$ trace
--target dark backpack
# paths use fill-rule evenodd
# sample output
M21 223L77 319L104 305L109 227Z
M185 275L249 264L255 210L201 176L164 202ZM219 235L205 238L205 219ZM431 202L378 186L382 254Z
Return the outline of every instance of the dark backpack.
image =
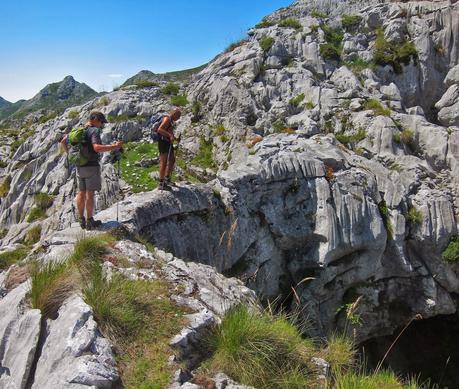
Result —
M76 166L80 167L86 165L89 161L90 152L89 147L89 143L87 139L86 132L87 128L82 127L78 127L72 129L68 135L69 147L68 159L70 163Z
M164 118L165 117L169 115L160 114L156 114L158 115L155 115L151 118L149 123L152 127L151 134L151 139L155 142L159 141L160 140L165 140L165 137L159 134L158 130Z

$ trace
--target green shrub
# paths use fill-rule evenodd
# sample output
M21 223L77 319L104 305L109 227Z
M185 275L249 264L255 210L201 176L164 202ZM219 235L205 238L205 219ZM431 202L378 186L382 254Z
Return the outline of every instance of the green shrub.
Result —
M138 90L139 89L146 88L155 87L159 86L158 83L146 80L140 80L135 83L135 84Z
M383 199L378 205L378 209L379 209L382 220L387 233L388 240L392 240L393 236L393 227L390 221L390 213L385 201Z
M34 195L34 201L37 206L43 210L45 210L51 207L53 203L54 199L54 196L48 194L43 192L41 192Z
M408 145L412 145L414 142L414 135L412 130L408 128L403 129L403 130L400 135L400 139L403 144Z
M260 28L265 28L273 26L276 23L266 20L262 20L261 22L255 25L255 28L259 29Z
M459 260L459 235L457 235L452 237L446 249L442 252L442 257L445 261L453 263L457 263Z
M401 136L400 132L394 132L392 136L392 140L396 143L400 144L401 142Z
M297 19L293 18L286 18L278 23L278 26L284 28L292 28L298 30L302 30L302 28L303 28L301 24Z
M344 62L343 64L349 68L352 71L357 74L361 73L363 70L368 68L370 69L374 68L374 64L371 62L366 61L358 57L355 58L349 61Z
M54 119L57 115L57 113L55 112L51 112L46 115L41 116L38 121L39 121L40 124L43 124L52 119Z
M318 10L314 10L311 12L311 16L315 18L327 18L327 14L319 11Z
M20 261L26 258L29 252L29 249L25 247L20 247L14 250L1 253L0 254L0 269L3 270L8 269L11 265Z
M383 29L379 28L376 32L375 48L374 57L374 62L378 65L384 66L385 65L391 65L395 73L402 73L402 64L408 65L412 58L417 62L417 51L413 42L407 41L397 44L388 42L385 38Z
M205 169L208 168L214 169L217 167L215 162L213 159L213 146L211 142L207 142L202 136L200 142L200 147L198 153L191 161L191 163Z
M12 179L10 175L8 175L2 182L0 185L0 198L2 198L6 197L10 190L10 187Z
M44 219L46 218L46 212L41 208L35 206L35 207L32 208L26 220L29 223L33 222L37 220Z
M79 116L79 112L75 110L71 110L68 114L68 118L70 119L74 119L78 117Z
M361 21L362 21L362 17L357 15L348 15L344 14L341 19L342 27L347 31L351 31L358 27Z
M333 28L327 25L324 25L320 27L323 30L325 39L328 43L333 45L340 51L341 44L344 37L344 34L342 30L338 28Z
M222 136L226 131L226 130L223 124L219 124L215 126L213 132L215 136Z
M107 106L110 102L110 100L108 96L102 96L98 101L96 105L96 107L100 107Z
M326 60L334 60L339 61L340 59L340 52L334 45L327 43L325 44L321 44L320 47L320 53L322 57Z
M238 47L242 46L244 44L249 40L246 39L241 39L241 40L231 43L224 51L224 53L228 53L233 51L234 50Z
M302 93L297 96L291 99L290 98L289 104L293 106L294 107L298 107L302 101L303 101L305 97L304 93Z
M279 133L284 131L286 127L286 126L285 122L281 119L277 119L276 121L272 123L272 128L273 128L275 133Z
M265 52L269 51L269 50L273 45L275 41L274 38L266 36L262 36L264 37L260 38L259 42L261 49Z
M315 387L310 360L314 353L314 346L310 340L303 339L297 327L291 324L285 315L271 316L266 313L253 312L243 306L237 306L226 313L221 323L210 336L209 342L213 355L209 363L211 368L223 372L242 384L254 386L260 388L270 388L274 389Z
M375 99L369 99L365 102L364 106L364 110L373 110L373 111L376 116L390 116L391 112L392 111L388 108L384 108L384 107L381 103L381 102Z
M31 279L31 288L29 293L32 307L36 309L40 309L44 317L53 319L57 317L57 312L61 305L74 289L75 284L70 271L68 263L64 262L58 262L50 261L46 263L36 263L32 266Z
M201 104L199 101L195 100L194 100L192 104L191 110L192 114L193 115L191 119L192 123L194 123L198 122L201 118Z
M305 104L305 108L309 110L311 110L315 108L315 106L313 102L311 101L307 101Z
M345 145L354 144L359 142L365 139L367 134L366 135L366 131L362 128L359 128L357 132L356 133L351 135L347 135L343 133L336 133L335 136L337 140Z
M168 95L177 95L179 92L179 87L176 83L172 82L169 82L161 89L163 94Z
M188 101L186 95L178 95L174 96L171 96L170 101L171 99L171 104L176 106L180 106L182 107L187 105L188 103Z
M32 245L39 241L40 240L42 228L41 225L36 225L27 231L24 241L24 243L28 245Z
M413 206L414 207L410 207L406 216L407 221L412 224L415 225L421 224L423 220L423 216L422 213Z

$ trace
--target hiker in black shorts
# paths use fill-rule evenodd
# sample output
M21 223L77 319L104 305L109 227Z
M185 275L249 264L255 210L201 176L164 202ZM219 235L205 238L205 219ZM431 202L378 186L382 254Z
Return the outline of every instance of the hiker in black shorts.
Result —
M159 184L159 189L164 190L171 190L171 185L175 185L172 182L171 177L175 164L175 157L173 143L175 139L174 132L174 123L181 118L181 111L178 109L174 109L169 114L164 116L157 132L160 136L158 143L158 147L160 155L160 168L159 173L160 177Z
M99 163L100 158L99 153L108 152L121 149L123 142L119 141L110 145L103 145L101 140L100 133L107 121L103 113L96 111L90 113L89 121L86 125L85 139L88 144L88 152L89 150L88 162L83 166L78 166L76 171L78 182L78 192L75 199L79 214L80 220L80 226L84 229L93 229L102 225L101 221L93 219L94 205L94 197L95 191L101 191L101 171ZM62 146L68 153L68 136L66 135L61 141ZM87 218L85 218L85 209L86 213Z

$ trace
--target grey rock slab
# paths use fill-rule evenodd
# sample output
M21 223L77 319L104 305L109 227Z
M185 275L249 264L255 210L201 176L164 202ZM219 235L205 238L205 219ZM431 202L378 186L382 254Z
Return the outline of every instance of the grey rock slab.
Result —
M21 389L25 388L28 380L39 339L41 315L39 310L27 308L25 299L29 287L27 283L24 283L15 288L0 300L0 382L7 383L11 386L5 386L5 388L14 388Z
M45 387L74 388L92 387L103 388L110 388L119 379L114 357L109 342L99 334L96 323L93 318L91 308L78 296L73 296L66 300L59 310L57 320L47 320L46 327L46 336L36 370L34 382L32 388L40 389Z

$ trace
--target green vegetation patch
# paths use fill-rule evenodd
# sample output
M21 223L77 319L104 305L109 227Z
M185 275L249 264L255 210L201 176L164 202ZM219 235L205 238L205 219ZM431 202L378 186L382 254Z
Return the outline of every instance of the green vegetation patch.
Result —
M273 26L276 23L266 20L267 19L263 19L261 22L255 25L255 28L259 29L261 28L265 28Z
M354 134L349 135L342 133L336 133L335 136L337 140L345 145L353 145L365 139L367 134L365 130L363 128L359 128L357 132Z
M43 124L56 117L57 117L57 113L55 112L51 112L47 114L40 117L38 121L39 121L40 124Z
M174 95L176 96L171 96L170 101L171 99L171 104L176 106L180 106L182 107L187 105L188 103L187 96L185 95Z
M298 328L291 324L285 315L272 316L266 313L253 312L243 306L238 306L228 311L221 323L210 336L209 342L213 355L208 363L210 370L222 371L237 381L245 385L250 385L260 388L270 388L274 389L315 387L314 369L311 365L311 359L314 355L315 347L311 341L302 337Z
M40 240L42 228L41 225L36 225L27 231L24 241L24 243L28 245L32 245L34 244Z
M214 128L213 133L215 136L221 136L225 134L226 130L223 124L219 123L221 124L217 124Z
M11 183L12 179L10 175L8 175L2 182L0 185L0 198L6 197L10 190Z
M303 28L301 24L297 19L293 18L286 18L278 23L278 26L284 28L292 28L298 31L302 30L302 28Z
M362 17L357 15L348 15L344 14L341 19L342 27L347 31L353 31L358 27L362 20Z
M179 92L179 85L173 82L168 82L161 90L163 94L168 95L177 95Z
M386 116L390 117L391 111L389 108L385 108L381 103L381 102L375 99L369 99L365 102L364 106L364 110L372 110L376 116Z
M48 194L43 192L41 192L34 195L34 201L37 206L38 207L44 210L49 209L52 205L54 200L54 196Z
M459 262L459 235L457 235L452 237L446 249L443 251L442 256L443 259L448 262L455 263Z
M361 72L365 69L372 69L374 68L374 64L375 63L366 61L358 57L355 58L349 61L345 61L343 64L356 74L362 73Z
M202 136L200 142L200 147L198 153L191 161L191 163L205 169L207 168L216 169L217 165L213 159L213 143L206 141Z
M150 167L144 167L136 166L136 163L143 159L151 159L159 156L159 153L157 143L152 144L145 142L131 142L123 145L124 152L120 161L121 175L122 179L130 185L134 193L152 190L158 186L158 182L150 177L150 174L155 171L159 171L159 165L155 165Z
M194 100L191 107L191 111L192 115L191 122L194 123L198 122L201 118L202 117L201 113L202 105L198 100Z
M233 51L234 50L238 47L239 47L248 42L248 40L244 38L238 41L231 43L224 51L224 53L228 53Z
M329 16L326 13L318 11L319 10L312 10L311 15L312 17L317 18L326 18Z
M146 80L140 80L136 82L135 85L137 89L148 88L153 87L157 87L160 85L156 82L154 82Z
M260 46L264 52L267 52L273 46L275 41L274 38L266 36L263 36L259 41Z
M320 53L323 58L326 59L339 61L341 57L342 47L342 42L344 35L343 31L338 28L333 28L327 25L320 26L324 33L327 44L320 44Z
M272 128L274 129L274 133L280 133L284 131L287 127L284 120L280 119L278 119L272 123Z
M98 101L96 104L96 107L101 108L99 107L107 106L110 102L110 100L108 96L102 96Z
M408 65L412 58L416 63L418 56L418 54L414 43L410 41L406 41L397 44L388 42L385 37L383 28L379 28L376 32L375 48L374 57L374 62L378 65L384 66L387 65L391 65L395 73L401 73L403 69L402 64Z
M70 119L74 119L78 117L79 116L79 112L75 110L71 110L68 114L68 118Z
M0 254L0 269L3 270L7 269L12 265L26 258L30 250L26 247L20 247L14 250L1 253Z
M407 221L411 224L413 225L417 225L421 224L423 220L423 216L421 212L413 206L414 207L410 207L406 216Z
M289 104L293 106L294 107L298 107L304 99L305 97L304 93L302 93L297 96L291 99L290 98Z
M41 220L46 218L46 212L42 208L35 206L30 210L26 220L29 223L31 223L37 220Z
M385 228L387 232L387 234L388 240L392 240L393 236L393 228L392 224L390 220L390 212L388 207L387 206L385 201L383 200L378 204L378 208Z

